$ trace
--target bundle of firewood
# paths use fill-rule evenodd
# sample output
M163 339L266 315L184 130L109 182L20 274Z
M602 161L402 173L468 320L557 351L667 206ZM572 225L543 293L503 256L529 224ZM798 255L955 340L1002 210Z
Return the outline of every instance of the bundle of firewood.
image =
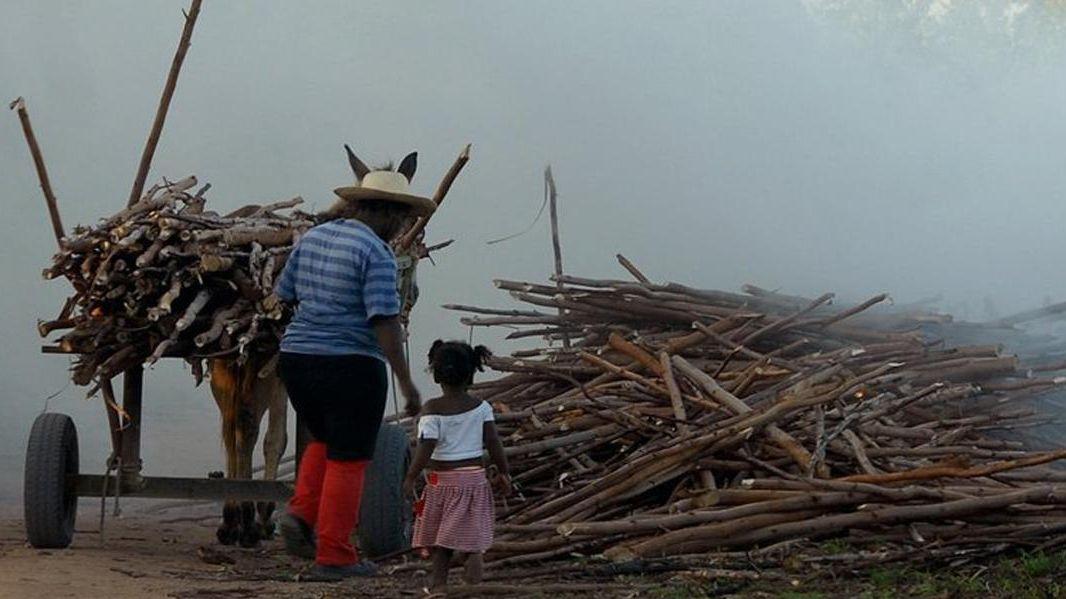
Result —
M651 283L629 264L638 281L594 280L563 276L546 285L497 280L496 285L533 309L501 310L452 305L447 308L473 313L463 324L514 328L508 338L542 337L548 345L492 359L491 366L506 376L476 385L472 392L492 403L511 464L517 494L499 504L498 540L488 558L502 566L576 554L602 554L620 560L705 553L840 536L856 543L902 543L941 551L967 547L1046 546L1066 540L1066 471L1053 469L1066 451L1034 452L1010 432L1048 422L1020 401L1065 383L1065 378L1038 378L995 345L950 347L926 334L927 323L949 323L948 316L881 306L887 295L845 307L833 306L831 293L811 301L747 286L742 294Z
M63 240L62 248L44 274L46 279L66 277L75 290L56 320L38 323L42 337L58 330L64 332L57 342L58 351L76 354L72 379L79 385L108 379L135 365L153 363L164 356L203 358L226 356L240 358L252 351L275 351L287 314L272 291L275 279L300 233L313 225L313 216L297 212L278 214L303 202L300 198L263 206L248 206L227 215L206 211L204 194L209 184L194 192L195 176L154 186L138 202L90 227L80 227Z

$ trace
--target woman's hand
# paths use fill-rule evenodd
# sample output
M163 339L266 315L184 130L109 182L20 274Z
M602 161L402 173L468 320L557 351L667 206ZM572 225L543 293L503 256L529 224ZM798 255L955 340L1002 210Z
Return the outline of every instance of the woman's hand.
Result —
M400 389L406 401L405 406L405 412L408 416L415 417L420 413L422 405L420 393L412 380L406 379L399 383Z

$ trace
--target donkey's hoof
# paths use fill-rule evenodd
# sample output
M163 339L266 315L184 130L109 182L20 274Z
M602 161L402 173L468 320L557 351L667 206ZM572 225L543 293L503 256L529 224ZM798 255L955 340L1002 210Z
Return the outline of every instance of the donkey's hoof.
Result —
M235 528L224 526L220 526L216 531L216 536L219 542L223 545L234 545L240 536L240 531Z
M264 540L270 540L274 539L277 532L277 527L274 521L270 521L258 524L259 530L260 538Z
M253 548L258 547L261 539L261 536L256 526L249 529L242 530L239 539L240 546L244 548Z

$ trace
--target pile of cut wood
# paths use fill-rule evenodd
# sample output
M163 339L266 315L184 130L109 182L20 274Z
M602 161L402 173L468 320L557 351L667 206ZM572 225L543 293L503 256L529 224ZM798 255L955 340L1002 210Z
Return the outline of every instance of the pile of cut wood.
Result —
M496 285L533 309L500 310L454 305L446 307L470 313L465 325L513 327L510 338L542 337L546 346L492 359L491 367L507 375L474 386L474 393L494 404L518 493L499 505L498 540L488 559L501 566L580 554L604 554L616 560L646 559L761 547L836 536L866 547L890 543L952 555L1015 547L1046 547L1066 542L1066 471L1053 468L1066 451L1035 452L999 432L1035 426L1049 420L1019 404L1022 400L1066 383L1064 378L1037 378L994 345L949 347L923 333L924 323L948 321L944 315L875 308L886 296L843 308L832 305L832 294L809 300L746 287L744 294L653 284L629 264L637 281L592 280L560 275L549 285L497 280Z
M132 366L154 362L164 356L200 357L241 356L252 350L274 352L287 315L273 292L273 282L300 233L314 224L312 216L298 212L279 214L302 203L300 198L263 206L248 206L225 216L204 210L206 185L194 192L195 176L154 186L138 202L90 227L79 227L63 241L62 248L44 274L47 279L66 277L75 290L56 320L38 323L41 336L64 330L57 343L59 352L77 354L72 379L79 385L108 380Z

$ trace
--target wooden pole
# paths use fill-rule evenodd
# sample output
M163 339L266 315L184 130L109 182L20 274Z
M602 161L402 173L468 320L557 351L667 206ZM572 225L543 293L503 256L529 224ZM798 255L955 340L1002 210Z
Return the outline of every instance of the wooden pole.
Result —
M143 152L127 206L131 206L138 201L143 191L154 153L158 144L159 140L183 61L190 46L190 42L194 27L201 8L202 0L192 0L189 11L185 15L185 22L179 43L168 74L157 111Z
M19 97L10 104L9 108L16 111L21 123L23 131L27 141L46 203L57 244L62 248L62 240L64 236L64 230L58 210L56 199L52 189L41 151L35 136L23 98Z
M560 279L563 274L563 268L558 226L557 207L557 191L550 164L545 169L545 192L548 196L553 250L554 258L554 266L557 282L557 286L562 290L563 284ZM568 333L563 331L563 344L564 348L570 348L570 338ZM560 316L564 316L565 310L560 307L559 312Z
M439 207L459 174L470 158L471 144L467 144L463 149L440 183L433 197L434 203ZM412 228L402 236L396 244L397 253L401 253L412 245L422 233L429 222L430 216L418 218Z
M122 484L135 488L139 485L142 462L140 442L142 429L141 422L143 387L143 368L138 365L125 371L123 382L123 407L125 414L121 439L120 459L122 460L121 472Z

